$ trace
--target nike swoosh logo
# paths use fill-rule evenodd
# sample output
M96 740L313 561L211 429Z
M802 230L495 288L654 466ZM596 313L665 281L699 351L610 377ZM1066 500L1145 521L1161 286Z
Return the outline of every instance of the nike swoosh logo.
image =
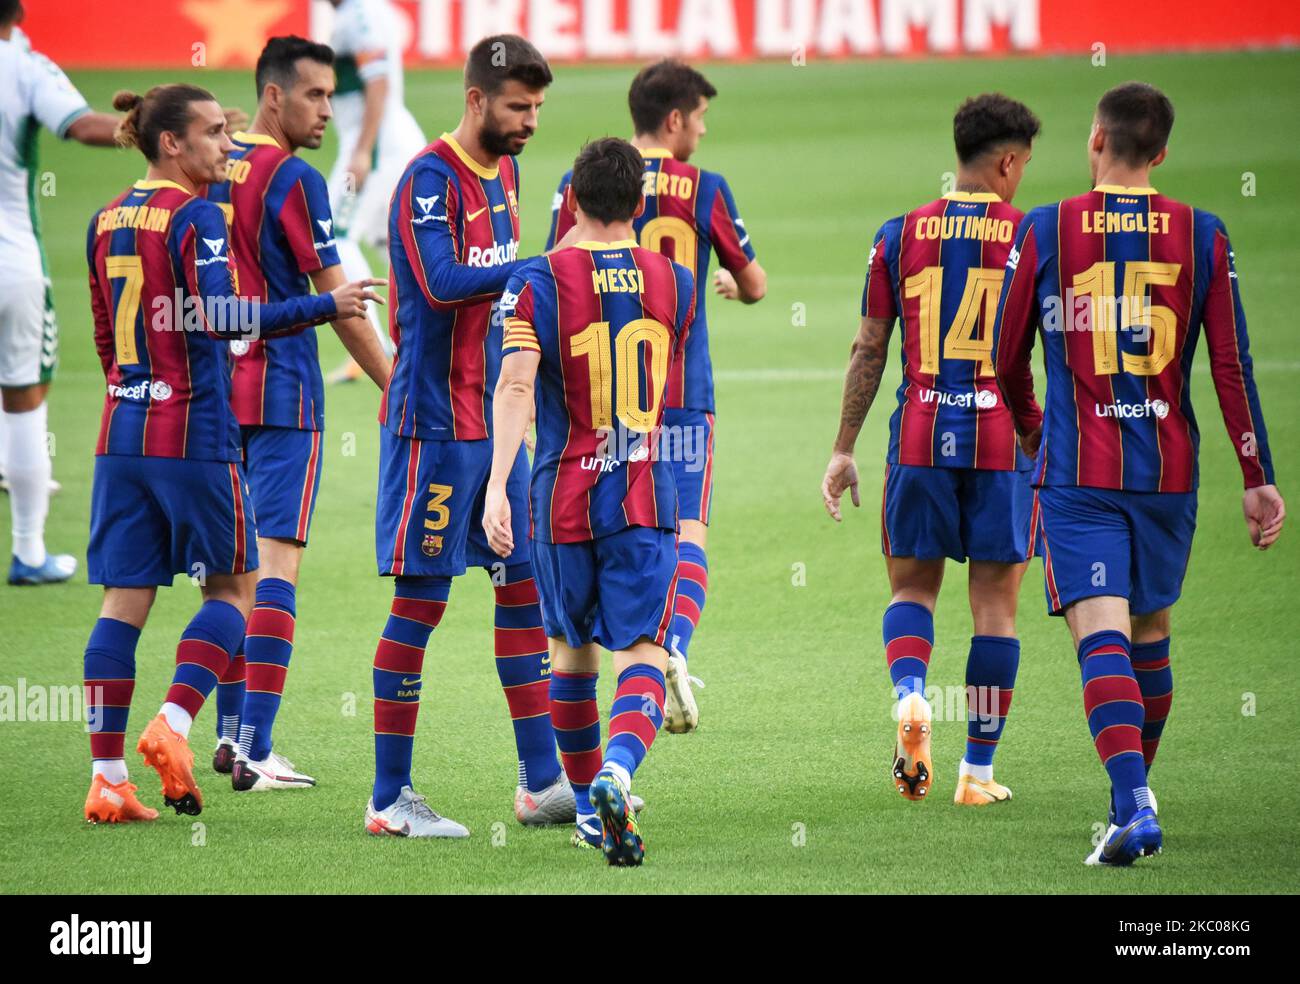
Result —
M412 686L420 683L422 679L418 677L413 680L409 680L404 677L401 682L403 686Z
M466 221L472 221L485 212L487 208L487 205L474 212L467 214Z

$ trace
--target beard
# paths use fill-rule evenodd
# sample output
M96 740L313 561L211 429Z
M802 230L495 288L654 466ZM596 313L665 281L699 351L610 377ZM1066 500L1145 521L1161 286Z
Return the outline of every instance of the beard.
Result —
M485 151L495 156L516 156L523 150L523 141L534 133L530 128L513 131L507 131L501 128L488 116L480 132L480 142Z

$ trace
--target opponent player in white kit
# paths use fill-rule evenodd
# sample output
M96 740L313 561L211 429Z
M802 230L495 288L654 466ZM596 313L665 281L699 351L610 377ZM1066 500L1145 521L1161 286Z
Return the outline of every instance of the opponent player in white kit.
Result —
M400 24L388 0L329 0L336 10L330 45L335 52L336 90L332 102L340 149L329 180L337 252L345 275L351 278L372 277L370 266L360 247L364 244L379 250L386 249L388 208L391 196L408 162L427 144L425 136L405 105ZM359 378L361 370L350 358L329 377L331 382ZM371 321L390 355L392 346L371 305Z
M118 116L94 112L55 63L34 52L17 26L24 14L20 0L0 0L0 173L0 396L2 400L4 441L0 442L0 467L9 486L13 547L8 583L28 585L65 581L77 570L74 556L46 554L43 530L49 504L51 465L47 442L46 395L57 359L57 328L52 303L51 284L45 262L36 197L41 177L37 160L38 133L42 126L61 137L94 146L112 146Z

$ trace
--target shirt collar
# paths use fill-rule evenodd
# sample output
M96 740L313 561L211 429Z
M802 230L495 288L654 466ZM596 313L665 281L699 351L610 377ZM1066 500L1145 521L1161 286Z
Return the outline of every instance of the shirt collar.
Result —
M479 177L490 180L497 179L499 172L499 167L488 168L473 159L450 133L443 133L440 139L447 144L466 166Z

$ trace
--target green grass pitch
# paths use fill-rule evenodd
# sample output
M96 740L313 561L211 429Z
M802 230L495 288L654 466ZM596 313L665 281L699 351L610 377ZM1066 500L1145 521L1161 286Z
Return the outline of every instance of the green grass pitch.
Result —
M1128 871L1095 871L1080 863L1106 807L1106 785L1086 730L1075 658L1063 623L1046 618L1038 562L1025 578L1020 623L1024 657L997 774L1016 791L1013 803L975 812L950 805L964 723L937 720L934 802L904 803L885 778L893 731L879 625L888 597L878 538L879 487L897 365L892 366L858 448L864 504L838 528L824 515L817 491L838 418L841 376L856 325L869 238L883 220L938 194L952 163L950 115L963 96L995 88L1027 101L1045 123L1017 203L1024 208L1087 188L1084 146L1095 98L1108 86L1135 77L1164 86L1179 111L1169 158L1154 176L1161 191L1219 213L1233 235L1261 394L1284 492L1300 445L1300 363L1294 346L1296 233L1300 195L1300 54L1124 57L1094 68L1087 58L710 67L718 90L698 164L727 174L770 280L770 296L754 309L710 301L719 419L709 605L693 648L692 669L706 680L698 734L660 737L639 777L648 858L642 870L617 872L568 845L568 829L524 830L513 821L514 745L492 662L491 593L484 573L466 574L430 647L415 756L417 787L474 833L466 843L372 840L361 829L372 769L370 663L392 592L375 574L372 535L377 453L376 394L367 384L330 390L324 483L301 581L295 653L276 746L320 779L314 791L239 798L207 766L214 710L205 711L193 733L207 805L198 825L169 813L152 826L94 829L80 819L89 776L82 724L0 721L0 888L7 892L722 892L897 891L1146 893L1294 891L1299 864L1293 832L1300 807L1295 599L1300 593L1296 530L1266 555L1250 550L1241 516L1239 473L1223 431L1203 351L1193 389L1204 433L1199 531L1174 630L1175 705L1153 777L1166 831L1166 854ZM51 505L49 545L85 557L92 458L104 385L93 348L85 284L84 234L89 214L143 172L139 156L63 145L44 136L42 164L55 183L41 203L63 340L49 419L63 492ZM535 140L522 158L523 252L541 247L555 183L585 138L627 134L627 68L559 68ZM81 570L72 585L31 590L0 587L0 684L77 685L83 648L100 600ZM142 640L128 747L163 698L178 635L198 604L198 591L181 578L160 596ZM961 569L953 567L937 615L931 684L960 687L970 627ZM458 72L411 73L407 101L431 137L453 126L461 110ZM166 73L75 73L74 82L101 109L116 88L172 80ZM253 109L252 74L194 73L225 101ZM129 749L128 759L145 801L160 806L157 779ZM327 368L342 354L333 332L320 330ZM324 172L333 145L306 157Z

